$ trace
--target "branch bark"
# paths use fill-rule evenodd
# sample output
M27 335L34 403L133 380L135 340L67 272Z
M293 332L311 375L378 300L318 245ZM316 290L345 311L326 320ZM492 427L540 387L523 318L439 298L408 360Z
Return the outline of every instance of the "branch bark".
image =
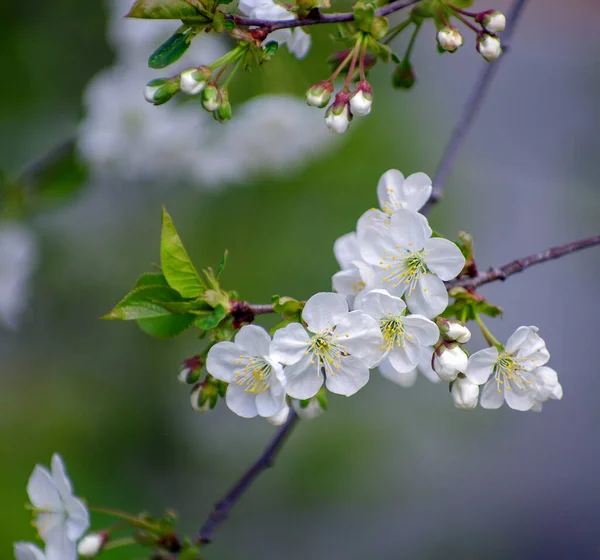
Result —
M518 259L499 268L491 268L486 272L477 274L474 278L462 278L445 283L448 289L455 287L462 287L468 289L474 289L482 285L499 280L503 281L508 277L534 265L560 258L566 255L588 248L595 246L600 245L600 235L596 235L591 237L559 246L557 246L524 258Z

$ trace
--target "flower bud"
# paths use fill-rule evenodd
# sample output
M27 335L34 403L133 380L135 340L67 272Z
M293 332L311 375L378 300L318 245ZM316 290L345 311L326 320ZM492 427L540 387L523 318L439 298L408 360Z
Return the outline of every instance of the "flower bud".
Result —
M212 76L212 71L205 67L201 67L197 68L191 68L183 71L180 75L180 88L182 92L191 95L196 95L202 91Z
M320 108L324 108L329 102L334 88L332 83L327 81L323 81L310 87L306 93L306 101L308 105Z
M218 108L214 113L216 121L223 122L232 119L232 110L231 105L229 101L228 94L228 90L225 88L220 88L219 91L221 102Z
M455 407L462 410L472 410L477 406L479 394L479 386L471 381L463 375L459 375L453 383L452 385L451 392Z
M486 61L495 61L502 53L501 42L499 38L488 34L482 34L477 40L476 49Z
M84 536L78 543L77 550L79 556L86 558L92 558L98 555L104 545L108 539L108 534L101 532L99 533L90 533Z
M369 83L365 81L361 81L357 85L356 89L350 98L350 110L353 115L362 116L368 115L371 110L373 99L372 90Z
M301 401L295 400L292 401L292 405L300 419L305 420L311 420L317 418L323 414L324 410L321 404L317 398L311 398L309 402L303 407Z
M179 90L179 78L157 78L147 83L145 87L144 94L145 99L150 103L156 105L160 105L165 103L171 99Z
M393 87L401 89L409 89L413 87L416 81L416 76L412 64L408 61L404 61L396 66L396 68L392 76L392 83Z
M271 425L276 426L280 426L284 424L287 420L289 416L290 411L290 407L286 404L279 412L274 415L267 418L267 420Z
M221 104L221 100L220 96L219 89L213 81L212 83L207 84L203 90L202 103L203 108L209 112L213 112L217 110Z
M504 14L498 11L492 10L480 13L475 19L478 23L482 24L485 29L490 33L493 34L501 33L505 29L506 25L506 18Z
M464 344L470 340L471 336L471 332L462 322L455 320L450 320L443 318L438 318L437 325L444 340L451 341L449 342L455 341L460 344Z
M199 379L204 362L200 355L196 355L183 361L181 365L180 371L177 377L181 383L190 384L196 383Z
M341 92L336 95L334 103L326 110L325 119L326 124L331 131L335 133L343 133L348 129L352 116L349 109L348 94L345 92Z
M218 398L218 392L211 386L205 382L196 384L190 394L190 401L193 410L200 413L206 412L215 406Z
M433 369L442 380L447 381L454 381L459 373L464 372L467 366L468 360L467 354L461 349L459 345L450 343L449 345L444 344L440 345L435 351L433 361Z
M463 38L459 31L455 27L446 26L438 31L437 36L436 36L438 44L443 51L450 52L455 52L463 43Z

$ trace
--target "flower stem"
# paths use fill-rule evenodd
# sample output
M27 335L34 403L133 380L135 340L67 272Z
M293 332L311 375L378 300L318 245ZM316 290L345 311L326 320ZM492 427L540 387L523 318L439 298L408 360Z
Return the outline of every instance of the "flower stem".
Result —
M455 17L458 19L465 25L478 34L480 33L480 29L479 29L475 26L472 24L456 10L453 6L449 6L450 9L455 12Z
M358 56L361 46L364 35L361 33L357 41L352 54L352 57L348 71L348 73L344 85L344 89L348 90L351 82L353 74L355 69Z
M328 80L329 82L333 82L337 77L339 74L346 66L352 57L353 55L353 51L352 51L350 52L349 52L345 59L342 61L338 67L333 73Z
M246 49L240 56L237 62L233 68L223 84L222 88L226 88L233 77L241 67L245 57L245 54L249 51Z
M404 21L399 24L389 32L387 36L381 41L383 44L388 45L392 41L413 22L409 19Z
M89 506L88 504L88 509L94 512L104 514L129 521L132 525L149 530L149 531L158 532L158 527L150 523L146 522L135 516L131 514L115 509L98 506Z
M368 39L364 34L362 42L362 48L359 62L360 74L360 81L366 81L365 70L365 59L367 48Z
M114 549L126 546L129 546L137 544L134 538L130 537L124 537L122 538L113 540L109 540L102 548L105 550Z
M412 35L408 45L403 61L405 63L409 62L410 57L412 53L413 48L415 44L417 36L420 30L422 23L421 21L415 23L415 28Z
M478 313L476 311L475 315L475 319L480 329L484 338L489 346L502 347L501 343L496 339L489 329L485 324Z
M227 65L236 60L240 55L248 47L245 45L238 45L238 46L211 63L206 66L210 69L215 70L223 65Z

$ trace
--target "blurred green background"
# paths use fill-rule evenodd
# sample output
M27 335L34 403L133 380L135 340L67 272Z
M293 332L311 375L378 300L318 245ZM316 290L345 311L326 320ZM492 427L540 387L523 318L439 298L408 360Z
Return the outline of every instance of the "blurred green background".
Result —
M325 155L292 173L265 174L233 186L164 185L159 189L94 181L69 197L35 196L34 211L27 219L40 241L41 262L34 277L30 306L18 331L0 331L0 430L2 438L0 532L0 558L12 557L12 541L35 539L24 504L27 478L36 463L48 464L53 451L62 453L78 494L91 504L158 513L172 507L181 514L181 532L194 533L213 504L251 462L274 431L265 421L236 418L223 404L209 414L198 415L189 408L188 390L176 382L179 363L200 348L193 332L169 342L150 339L133 325L98 321L158 258L161 203L167 206L196 265L217 265L225 248L230 252L223 282L250 302L267 302L273 293L303 298L328 289L337 265L331 252L334 239L354 228L356 218L374 203L377 178L388 168L432 174L481 62L470 38L457 56L437 56L431 25L426 26L415 50L418 85L408 93L389 88L390 67L377 67L371 75L376 98L372 116L354 122L350 132ZM421 379L410 391L394 386L373 372L371 383L355 398L332 397L328 414L298 427L272 470L263 475L237 507L207 552L207 558L378 558L596 558L600 550L600 464L597 345L599 255L595 249L539 267L481 291L505 308L505 317L491 325L501 340L522 324L536 324L546 340L565 391L563 402L549 402L541 414L521 414L511 410L463 412L455 410L445 387ZM600 8L595 0L531 0L483 113L462 150L447 186L447 198L430 214L435 229L452 237L459 228L474 233L480 266L498 265L547 247L597 233L600 214L598 187L600 40L596 23ZM103 3L54 0L35 6L4 2L0 8L3 73L0 110L0 167L12 175L76 132L83 113L81 97L88 80L115 57L104 36L108 13ZM302 95L307 86L328 75L324 59L333 49L327 29L315 29L310 56L300 63L282 50L269 66L233 84L236 103L267 90ZM135 551L107 552L106 558L134 558ZM508 11L508 1L476 3ZM94 515L93 526L100 529L107 520ZM473 337L471 351L482 346L481 337Z

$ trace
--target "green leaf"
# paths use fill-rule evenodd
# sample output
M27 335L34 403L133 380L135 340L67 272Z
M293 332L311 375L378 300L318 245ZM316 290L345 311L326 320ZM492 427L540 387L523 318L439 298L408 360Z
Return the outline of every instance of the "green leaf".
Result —
M354 18L354 22L358 27L360 29L366 32L370 32L375 16L375 6L370 3L366 3L361 0L355 4L353 8Z
M140 276L136 282L135 289L143 286L164 286L169 287L168 283L166 279L162 273L145 273Z
M196 19L199 14L198 10L185 0L137 0L126 17L149 19L181 19L192 18Z
M160 250L162 272L170 286L176 290L185 298L195 298L204 292L205 287L191 261L176 230L172 220L167 211L163 207L162 220L161 245Z
M112 320L135 320L148 318L168 316L171 313L158 303L161 302L171 302L182 301L181 296L173 288L162 286L146 286L136 288L128 294L120 301L110 313L103 317L103 319Z
M225 251L218 267L216 275L216 279L219 279L225 267L228 255L228 250L225 250Z
M235 28L235 24L233 20L226 19L223 24L225 29L229 30L233 30Z
M209 330L217 326L221 321L227 315L227 311L225 309L222 305L219 305L211 311L196 318L195 323L198 327L205 330Z
M192 326L196 317L190 313L185 315L170 315L161 317L142 319L137 321L138 325L145 333L158 338L169 338L180 334Z
M148 67L155 69L161 69L166 67L177 61L186 51L189 48L191 40L189 33L175 33L165 42L154 51L150 56L148 62Z
M270 57L276 54L278 50L278 43L275 41L270 41L264 46L265 51L265 55Z

